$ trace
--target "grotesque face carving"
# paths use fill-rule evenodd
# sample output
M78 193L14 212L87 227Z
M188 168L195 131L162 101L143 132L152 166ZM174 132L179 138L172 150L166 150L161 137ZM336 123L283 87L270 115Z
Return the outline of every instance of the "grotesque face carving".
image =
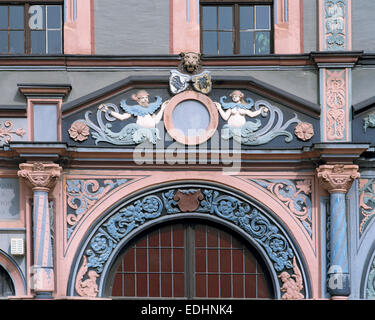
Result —
M181 53L180 55L182 58L181 66L183 71L190 73L197 73L201 68L201 62L200 57L202 56L198 53L190 52L186 52L188 53Z

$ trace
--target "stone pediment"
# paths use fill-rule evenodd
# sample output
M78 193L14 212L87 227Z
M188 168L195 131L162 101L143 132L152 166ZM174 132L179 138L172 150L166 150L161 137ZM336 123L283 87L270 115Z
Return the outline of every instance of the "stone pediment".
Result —
M68 103L62 106L63 118L62 125L63 141L70 145L85 147L93 146L98 147L133 148L143 143L148 143L155 146L167 148L175 142L187 145L219 143L236 143L245 149L252 148L262 149L277 148L299 148L313 144L320 140L320 106L315 104L249 76L237 77L212 76L209 72L204 72L184 80L191 82L178 92L172 90L170 79L166 76L132 76Z

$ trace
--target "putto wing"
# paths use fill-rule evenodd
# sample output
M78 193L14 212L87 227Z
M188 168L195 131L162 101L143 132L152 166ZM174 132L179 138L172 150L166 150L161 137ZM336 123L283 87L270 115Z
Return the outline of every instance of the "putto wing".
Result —
M155 102L150 104L146 107L138 105L127 105L126 103L126 99L122 100L120 103L121 108L127 113L132 115L133 116L144 116L148 114L152 114L161 106L162 100L160 96L157 96Z

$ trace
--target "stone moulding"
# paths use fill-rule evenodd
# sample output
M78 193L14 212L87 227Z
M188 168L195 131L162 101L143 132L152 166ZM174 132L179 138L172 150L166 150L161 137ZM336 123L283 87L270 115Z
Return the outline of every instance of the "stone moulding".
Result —
M297 269L297 253L283 230L260 210L248 202L221 190L205 186L188 186L162 190L139 198L120 207L111 214L105 217L87 239L79 257L79 272L73 275L75 289L87 280L93 290L89 290L90 293L95 292L95 282L99 289L97 296L102 295L104 275L112 262L125 238L135 230L148 222L164 217L183 214L190 211L192 215L210 215L241 228L262 250L267 257L273 274L279 277L275 280L279 289L284 284L283 294L285 291L286 282L296 278ZM290 295L289 298L306 297L306 281L298 282L298 294ZM75 290L72 295L89 296L81 290ZM184 199L184 195L191 199ZM89 271L93 271L90 278ZM287 273L291 277L288 281ZM280 290L278 296L282 295Z

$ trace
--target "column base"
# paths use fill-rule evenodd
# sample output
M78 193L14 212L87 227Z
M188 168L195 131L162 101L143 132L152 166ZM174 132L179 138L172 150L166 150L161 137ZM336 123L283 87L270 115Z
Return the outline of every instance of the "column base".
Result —
M348 297L350 294L350 274L346 273L332 273L328 274L328 285L327 287L328 291L332 297Z
M348 300L348 296L333 296L329 299L334 300Z
M37 292L34 299L43 300L49 300L54 299L52 293L53 292Z

